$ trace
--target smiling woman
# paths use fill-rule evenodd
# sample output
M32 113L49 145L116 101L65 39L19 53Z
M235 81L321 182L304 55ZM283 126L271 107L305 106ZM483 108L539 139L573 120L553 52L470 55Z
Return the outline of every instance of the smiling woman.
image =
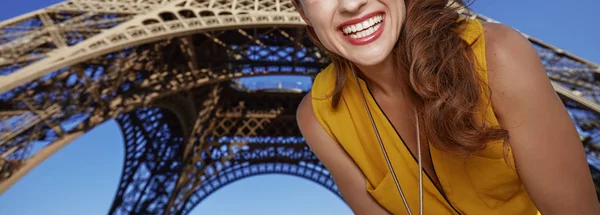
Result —
M356 214L540 214L600 214L600 210L583 149L574 126L560 100L556 95L531 44L516 31L506 26L461 18L455 9L466 4L459 0L448 4L448 0L295 0L296 7L308 25L308 30L315 44L331 54L333 63L316 77L311 91L298 107L298 124L309 146L330 171L344 198Z

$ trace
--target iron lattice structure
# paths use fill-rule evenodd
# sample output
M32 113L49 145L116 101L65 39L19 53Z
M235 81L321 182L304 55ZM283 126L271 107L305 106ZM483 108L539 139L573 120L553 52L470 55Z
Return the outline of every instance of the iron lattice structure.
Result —
M305 92L296 89L258 90L246 87L236 80L250 76L291 75L313 76L330 62L325 53L310 42L305 31L305 25L288 0L71 0L0 23L0 194L35 166L73 140L107 120L115 119L121 127L125 144L125 159L121 180L109 214L187 214L206 197L227 184L253 175L275 173L295 175L311 180L340 195L327 171L305 144L296 126L295 109ZM600 182L599 160L600 126L600 68L596 65L526 35L538 51L557 92L570 112L580 132L596 182ZM492 21L484 16L465 13L469 17Z

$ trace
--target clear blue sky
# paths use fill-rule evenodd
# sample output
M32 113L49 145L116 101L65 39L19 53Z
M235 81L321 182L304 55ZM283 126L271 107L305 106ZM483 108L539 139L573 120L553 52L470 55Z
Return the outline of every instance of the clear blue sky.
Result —
M121 172L123 161L123 146L121 134L114 121L109 121L81 137L59 152L31 172L0 197L0 215L85 215L106 214L113 199ZM561 1L554 0L480 0L473 5L476 11L542 40L594 62L600 63L600 43L597 38L600 33L600 16L597 10L600 6L600 1L596 0ZM236 214L253 215L284 214L338 215L352 214L348 207L335 196L312 182L291 176L268 175L249 178L225 187L208 198L192 211L192 215L206 214L217 215ZM37 0L15 1L4 1L0 10L0 21L61 1L53 0Z

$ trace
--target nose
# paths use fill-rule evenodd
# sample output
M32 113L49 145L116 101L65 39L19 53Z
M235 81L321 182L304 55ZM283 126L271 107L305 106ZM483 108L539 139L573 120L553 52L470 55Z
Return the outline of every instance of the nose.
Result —
M341 11L341 12L354 13L359 11L361 7L365 5L366 4L368 0L339 0L339 7Z

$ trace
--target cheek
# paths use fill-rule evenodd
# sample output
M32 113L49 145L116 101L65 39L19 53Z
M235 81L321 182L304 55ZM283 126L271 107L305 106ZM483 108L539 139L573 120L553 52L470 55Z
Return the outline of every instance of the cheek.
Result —
M338 53L337 52L334 45L333 38L332 37L336 35L331 34L335 32L333 32L326 30L328 29L320 28L315 28L315 30L317 37L323 46L328 50L334 52Z
M398 3L396 3L395 7L394 7L397 12L399 21L401 21L400 25L401 23L402 25L406 17L406 6L405 1L398 1Z
M322 43L325 48L331 51L336 52L337 52L334 45L335 35L336 37L336 32L332 30L333 28L330 23L325 20L329 20L329 18L325 16L313 15L308 19L311 25L311 26L314 30L318 40Z
M398 15L394 18L397 19L397 25L395 26L398 36L404 27L406 22L406 10L403 4L402 4L398 6Z

